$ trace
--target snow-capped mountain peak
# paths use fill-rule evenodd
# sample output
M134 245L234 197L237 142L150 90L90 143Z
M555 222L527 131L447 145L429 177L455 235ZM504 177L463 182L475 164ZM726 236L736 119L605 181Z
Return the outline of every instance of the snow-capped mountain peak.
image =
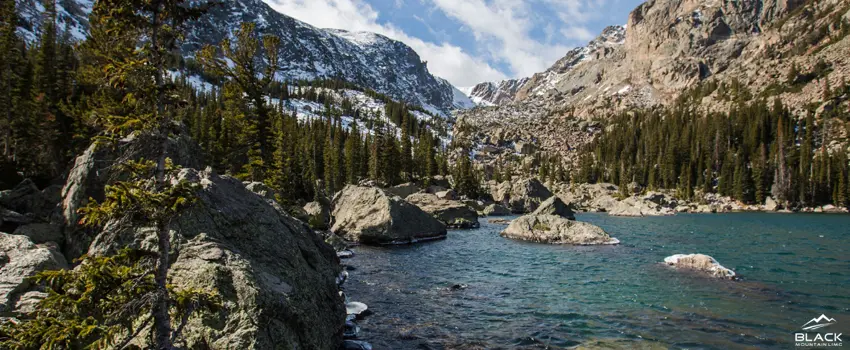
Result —
M309 80L325 78L339 78L424 108L447 117L451 110L475 106L466 96L446 81L431 74L428 70L427 65L413 49L403 43L378 34L365 32L352 32L336 29L320 29L278 12L261 0L229 0L214 8L206 15L191 25L182 48L187 58L206 44L217 44L227 37L244 22L255 22L260 33L276 35L281 38L280 55L282 66L280 78L288 80ZM67 24L71 34L78 40L84 39L88 29L87 18L92 9L94 0L61 0L56 3L60 30ZM44 9L39 0L17 0L24 22L19 31L30 40L35 39Z

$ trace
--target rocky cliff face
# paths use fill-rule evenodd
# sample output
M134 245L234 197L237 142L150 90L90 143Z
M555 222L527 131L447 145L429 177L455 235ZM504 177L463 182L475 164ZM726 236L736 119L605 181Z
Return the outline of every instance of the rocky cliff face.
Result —
M434 76L428 70L427 65L414 50L402 43L377 34L317 28L275 11L262 0L229 0L212 9L209 14L190 26L183 49L184 55L190 57L205 44L217 44L227 37L244 22L255 22L260 33L276 35L281 38L280 56L282 64L280 79L286 80L328 78L342 78L356 84L445 115L454 109L473 107L472 102L462 93L445 80ZM93 0L62 0L57 3L60 30L67 22L71 34L78 39L84 39L88 26L87 16L92 7ZM44 9L39 0L17 0L24 20L19 32L33 39L38 28Z
M597 114L611 107L622 108L670 103L682 92L706 80L726 81L736 78L758 90L770 84L768 80L784 74L792 61L803 66L810 66L823 57L835 67L841 67L832 79L836 81L846 74L847 59L838 54L847 48L847 39L838 35L815 37L818 31L833 31L850 8L846 1L836 0L811 1L799 0L747 0L741 1L651 0L642 4L631 13L626 27L607 27L600 36L585 47L572 50L546 71L522 81L522 87L514 90L500 89L501 94L490 93L485 87L494 85L486 82L471 90L472 100L485 100L479 105L498 105L535 102L554 108L572 107L585 114ZM807 43L800 42L807 35ZM810 47L800 48L805 43Z
M850 77L850 37L842 27L850 25L850 2L839 0L745 0L739 1L651 0L637 7L630 15L626 27L610 27L585 47L572 50L547 70L522 81L521 88L498 89L512 84L482 84L472 90L472 98L482 107L457 113L456 138L486 151L476 153L488 168L500 158L520 156L513 148L515 144L533 142L549 153L558 154L570 161L575 161L576 150L594 138L603 128L608 116L623 110L672 104L684 93L710 83L718 85L736 82L750 90L753 96L781 99L800 116L804 107L813 102L820 103L825 79L836 85ZM772 87L784 83L791 66L795 65L803 72L811 72L820 60L828 66L823 75L800 84L794 90L770 91ZM728 111L732 103L717 90L699 95L697 103L707 110Z

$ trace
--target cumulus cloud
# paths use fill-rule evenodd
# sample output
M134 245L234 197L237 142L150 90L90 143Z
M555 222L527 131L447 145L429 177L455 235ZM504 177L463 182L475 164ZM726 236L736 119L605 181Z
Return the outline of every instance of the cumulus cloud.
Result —
M604 0L430 0L436 8L463 24L473 33L479 42L483 42L493 58L508 64L513 76L528 76L546 69L575 45L565 45L564 42L581 43L596 37L583 24L596 16L592 10L605 2ZM545 35L545 40L536 39L532 34L535 29L540 29ZM556 38L554 27L562 28L558 32L565 38ZM555 14L554 22L542 14Z
M484 59L472 56L461 48L446 42L440 43L427 42L408 35L402 30L392 25L378 23L379 13L363 0L263 0L276 9L283 13L321 28L334 28L352 31L365 31L378 33L403 42L413 48L428 64L429 70L434 74L446 79L456 86L471 86L484 81L492 81L505 79L506 75L492 66Z
M277 10L318 27L375 32L403 42L412 47L429 65L431 72L448 80L456 86L466 87L482 82L530 76L546 69L574 46L583 44L597 35L588 28L588 24L598 17L604 7L623 0L263 0ZM379 21L379 13L370 5L369 1L391 1L395 10L404 10L405 2L417 2L426 6L428 14L438 12L461 26L460 28L434 27L418 14L413 15L414 19L422 23L439 42L431 42L409 35L396 25ZM472 35L475 40L474 45L462 47L452 44L452 34Z

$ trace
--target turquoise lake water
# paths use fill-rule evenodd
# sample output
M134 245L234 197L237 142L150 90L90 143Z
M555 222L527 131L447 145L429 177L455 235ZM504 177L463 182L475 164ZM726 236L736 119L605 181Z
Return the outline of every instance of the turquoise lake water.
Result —
M357 246L355 259L342 261L353 269L345 290L351 299L367 303L374 314L361 321L361 339L371 342L376 349L561 349L601 340L617 340L627 348L650 345L680 349L794 349L794 334L809 320L823 314L836 319L836 324L822 331L850 333L850 215L740 213L716 215L686 215L652 218L616 218L601 214L579 214L578 220L597 224L624 243L618 246L581 247L534 244L504 239L497 234L506 226L490 224L483 218L481 229L450 232L447 240L405 247L382 248ZM665 257L680 253L706 253L744 277L742 281L713 280L671 269L661 263ZM465 289L451 290L452 285L466 285Z

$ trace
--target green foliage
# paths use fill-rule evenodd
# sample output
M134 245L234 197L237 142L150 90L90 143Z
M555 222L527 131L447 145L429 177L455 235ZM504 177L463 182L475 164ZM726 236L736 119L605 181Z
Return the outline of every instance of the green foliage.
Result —
M157 164L152 161L142 159L137 161L131 161L120 165L132 180L116 182L105 187L105 198L100 204L92 198L85 208L80 209L82 215L81 224L91 226L101 226L114 219L128 218L135 222L151 222L160 223L167 222L194 201L195 184L183 180L164 186L156 181ZM171 159L166 159L165 166L165 175L172 178L179 174L180 168L172 163Z
M90 349L121 348L134 338L151 323L152 296L156 290L154 279L155 254L126 249L113 256L93 257L83 257L79 266L74 270L42 271L33 278L33 282L44 284L48 293L47 297L39 302L31 317L16 323L7 323L0 327L0 346L7 349ZM217 294L193 289L179 290L170 287L169 292L172 303L171 315L181 328L193 314L200 312L218 312L222 302Z
M481 187L479 176L473 168L473 165L469 150L463 150L461 154L458 157L453 174L454 182L454 188L459 194L472 199L478 199L484 192Z
M790 204L820 205L832 203L841 198L839 169L843 168L840 152L828 152L824 146L830 144L828 124L846 128L846 124L834 121L847 119L847 111L836 111L832 114L825 114L817 123L812 113L803 121L793 117L788 109L777 98L770 107L765 100L757 99L750 102L739 102L727 113L705 113L695 109L691 99L683 99L675 107L633 111L614 117L608 130L582 153L573 175L573 181L591 183L599 181L627 184L624 179L628 178L650 189L676 189L679 197L689 199L697 188L706 193L718 193L746 203L762 203L768 195Z
M551 230L551 228L547 225L543 223L536 222L533 227L533 230L536 231L545 231L547 232Z

